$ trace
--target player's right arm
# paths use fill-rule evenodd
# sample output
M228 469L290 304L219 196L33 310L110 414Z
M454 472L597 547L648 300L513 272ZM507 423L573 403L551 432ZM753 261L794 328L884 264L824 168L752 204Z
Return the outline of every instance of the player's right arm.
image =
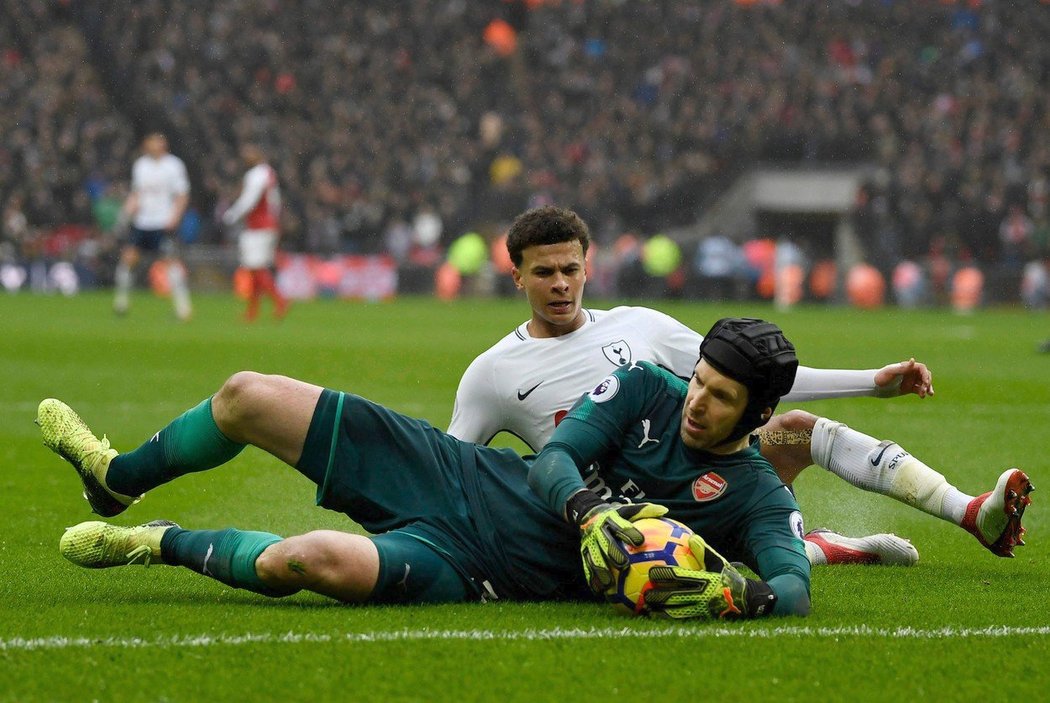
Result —
M123 205L123 212L129 218L133 218L137 212L139 207L139 200L140 176L137 160L132 168L131 180L128 194Z
M611 504L586 487L581 477L581 470L591 463L586 457L596 457L602 440L590 432L579 435L572 431L571 421L567 430L559 428L552 439L540 453L530 469L528 480L530 487L547 502L551 509L580 530L581 542L580 552L585 577L592 592L600 596L614 585L613 569L623 569L627 564L627 557L617 542L640 546L644 541L644 535L631 523L641 519L659 517L668 511L665 507L650 503ZM572 436L581 436L578 442L572 442ZM582 453L573 447L582 445Z
M176 157L172 157L172 190L174 194L172 215L167 228L171 232L177 230L189 205L190 184L187 171L184 162Z
M463 441L487 445L497 433L506 429L503 425L502 401L495 378L495 365L491 355L486 353L475 358L464 373L457 389L452 418L446 433Z
M621 407L618 413L605 406L599 412L593 399L598 389L591 395L583 398L557 428L530 468L528 482L533 491L543 499L551 509L580 530L583 572L591 590L598 595L605 594L614 584L613 569L623 569L627 563L627 556L619 546L620 542L640 546L644 541L644 536L632 523L641 519L658 517L668 512L665 507L650 503L610 504L597 493L587 488L582 478L582 472L597 459L619 443L627 420ZM622 382L631 371L622 367L612 375ZM634 406L621 400L617 405Z

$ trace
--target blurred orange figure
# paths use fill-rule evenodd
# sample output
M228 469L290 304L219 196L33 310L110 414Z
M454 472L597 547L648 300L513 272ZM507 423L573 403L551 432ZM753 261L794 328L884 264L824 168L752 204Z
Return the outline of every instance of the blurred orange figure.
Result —
M952 277L951 290L951 300L953 309L957 312L972 312L980 303L983 291L984 275L975 267L970 266L959 269Z
M499 55L505 57L514 53L517 43L517 33L510 24L503 20L499 19L495 19L488 24L485 29L483 35L484 41Z
M503 234L493 240L490 246L490 255L493 266L497 273L505 275L510 275L513 268L513 263L507 248L507 235Z
M462 282L460 273L455 266L450 263L446 262L439 267L435 273L435 292L438 298L445 301L455 300L458 296Z
M884 302L886 283L881 273L875 268L867 264L859 264L850 269L846 282L846 290L848 299L854 306L865 309L879 308Z
M779 309L787 309L800 302L803 296L804 289L805 273L802 267L797 264L790 264L777 270L776 275L774 300L776 305Z
M829 299L834 295L837 285L837 268L835 262L831 260L823 260L817 262L812 268L809 280L809 287L811 295L815 298L823 300Z

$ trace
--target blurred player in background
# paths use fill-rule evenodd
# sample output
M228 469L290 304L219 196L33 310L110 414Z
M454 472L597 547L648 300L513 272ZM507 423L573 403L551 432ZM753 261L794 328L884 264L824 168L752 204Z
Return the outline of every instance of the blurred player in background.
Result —
M475 359L462 376L448 433L460 439L486 445L500 432L510 432L539 452L574 403L613 369L648 360L685 379L692 374L702 336L669 316L644 307L618 307L608 311L582 308L589 233L586 223L572 210L548 206L527 211L515 219L506 242L514 266L513 277L531 305L531 318ZM1013 545L1020 543L1020 526L984 530L974 522L983 497L972 499L956 490L939 474L894 443L873 438L833 421L797 409L774 417L759 430L762 453L788 486L807 465L818 464L862 489L887 495L965 528L998 556L1012 556ZM922 397L934 393L927 367L912 360L869 370L818 369L800 366L786 402L862 396L888 397L914 393ZM918 551L906 540L889 533L852 538L819 528L804 535L807 553L813 565L853 563L911 565L918 561ZM992 494L1021 493L1028 481L1019 470L1004 471ZM593 487L598 475L591 473L589 486Z
M281 198L276 171L267 163L266 154L256 144L247 144L241 148L240 155L248 169L244 177L239 197L223 216L224 223L231 226L243 220L243 227L238 236L239 264L248 274L248 299L245 315L246 321L252 321L257 317L261 295L268 295L273 301L275 319L283 317L287 309L287 302L277 289L273 270L278 239Z
M189 203L190 184L183 161L169 152L168 141L163 133L154 132L144 136L143 153L133 164L130 191L124 205L124 216L130 218L129 237L122 250L115 274L115 289L114 310L119 315L125 315L130 309L130 292L134 284L135 271L144 255L151 259L159 258L165 267L176 316L181 321L188 321L192 315L192 310L185 267L178 257L178 245L176 233Z

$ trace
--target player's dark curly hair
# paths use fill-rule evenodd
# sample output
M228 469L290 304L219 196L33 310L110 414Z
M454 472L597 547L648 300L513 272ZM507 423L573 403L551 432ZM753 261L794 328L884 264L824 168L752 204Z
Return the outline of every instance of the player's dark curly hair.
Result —
M523 260L522 253L525 248L532 246L554 244L579 240L585 256L589 247L590 239L589 229L585 222L572 210L554 206L543 206L525 211L516 218L508 231L507 247L511 260L515 266L520 266Z

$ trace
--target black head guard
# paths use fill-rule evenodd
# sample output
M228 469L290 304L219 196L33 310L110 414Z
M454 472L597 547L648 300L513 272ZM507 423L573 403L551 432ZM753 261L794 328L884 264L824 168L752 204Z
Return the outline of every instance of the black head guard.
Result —
M793 384L798 365L794 347L777 325L762 320L750 318L723 318L714 325L705 337L699 348L700 356L718 371L744 385L748 390L748 402L743 415L725 442L737 440L764 424L763 411L767 408L776 409L781 397L789 392Z

